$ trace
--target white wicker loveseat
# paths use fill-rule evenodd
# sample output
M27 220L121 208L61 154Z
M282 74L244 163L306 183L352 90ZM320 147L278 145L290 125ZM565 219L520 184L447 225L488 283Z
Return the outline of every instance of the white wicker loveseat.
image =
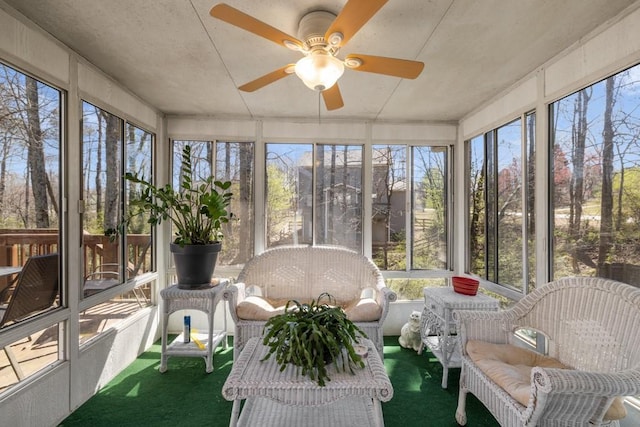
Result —
M460 343L463 354L459 399L456 419L461 426L466 424L465 402L467 392L471 392L487 407L502 426L562 426L619 425L618 420L626 415L620 396L640 395L640 289L622 283L600 278L564 278L540 287L507 310L496 312L465 311L456 313ZM546 335L548 357L536 354L532 357L526 356L527 362L522 362L522 352L529 351L515 346L514 331L522 328L534 330Z
M248 261L239 275L236 283L225 290L224 296L229 302L230 313L235 323L234 350L234 358L237 357L249 338L262 336L265 323L269 317L283 312L287 301L292 299L304 303L318 298L321 293L326 292L335 298L337 304L344 308L347 315L368 337L376 346L382 358L383 348L383 333L382 326L389 309L389 303L396 300L396 294L385 286L384 280L379 270L373 262L364 256L348 249L330 246L287 246L270 249Z

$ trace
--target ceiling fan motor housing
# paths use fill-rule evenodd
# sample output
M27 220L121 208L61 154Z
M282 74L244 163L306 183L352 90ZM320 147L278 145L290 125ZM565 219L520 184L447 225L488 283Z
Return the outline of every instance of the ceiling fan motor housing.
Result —
M310 50L314 47L319 46L326 47L328 42L324 39L325 33L337 16L332 13L325 11L313 11L303 16L299 22L298 35L298 39L304 42L307 48Z

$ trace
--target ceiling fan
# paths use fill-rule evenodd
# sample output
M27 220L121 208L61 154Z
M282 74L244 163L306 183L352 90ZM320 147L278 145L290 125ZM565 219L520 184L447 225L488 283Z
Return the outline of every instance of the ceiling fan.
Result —
M359 30L388 0L348 0L338 15L325 11L312 11L303 16L299 24L298 37L293 37L241 11L223 3L215 5L210 11L211 16L267 39L287 48L300 52L305 56L294 64L289 64L258 78L239 87L241 91L252 92L294 73L310 88L321 92L328 111L338 109L344 105L337 81L342 75L345 67L358 71L362 71L410 79L416 79L425 66L422 62L393 58L359 54L348 54L343 61L337 57L338 52Z

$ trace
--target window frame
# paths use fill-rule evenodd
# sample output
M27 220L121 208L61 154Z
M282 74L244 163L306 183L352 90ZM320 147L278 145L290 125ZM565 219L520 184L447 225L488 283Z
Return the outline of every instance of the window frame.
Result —
M529 171L532 162L535 169L537 146L535 138L537 121L536 110L527 110L515 118L502 121L500 125L464 140L465 149L464 162L466 166L464 171L465 193L464 203L465 209L465 229L468 236L465 242L465 253L464 272L480 279L487 288L511 299L519 299L533 290L530 285L535 282L535 270L531 271L530 257L536 257L536 248L529 244L529 239L536 236L529 236L529 218L535 215L535 205L528 206L529 195L535 196L535 181L530 180ZM488 198L490 193L497 202L500 170L498 165L499 145L498 134L499 130L519 121L520 128L520 178L521 185L519 206L522 220L520 226L522 242L520 259L522 263L522 288L508 284L500 283L499 232L498 207L496 202L492 218L488 218L490 205ZM482 275L472 271L470 206L472 191L470 187L472 162L471 155L471 143L478 138L482 138L484 184L483 188L484 196L484 257ZM529 132L529 118L533 119L533 133ZM529 146L533 147L533 159L529 158ZM491 234L490 224L491 220L496 224ZM492 164L493 170L490 178L488 171ZM490 182L495 183L494 188L489 188ZM492 254L494 262L489 266ZM490 236L496 244L491 245ZM532 135L534 140L529 140ZM494 275L490 276L492 270ZM497 281L492 280L497 277Z
M82 312L147 284L151 284L151 295L154 294L154 283L158 274L157 269L156 248L157 240L154 236L157 232L156 227L150 227L151 242L149 252L151 258L150 271L141 273L134 277L127 278L128 251L127 236L126 230L119 236L118 263L118 270L119 284L86 297L83 294L83 284L88 272L84 271L84 262L79 268L81 272L80 285L77 290L79 298L78 303L78 310ZM80 96L78 101L80 122L79 127L79 142L81 146L79 162L81 172L84 159L84 105L86 104L103 111L119 119L119 134L121 139L120 150L118 157L121 166L118 190L121 195L118 209L119 217L122 218L127 201L127 180L123 177L127 167L127 141L126 137L127 125L130 125L139 130L147 133L151 136L150 173L153 183L156 179L157 167L155 163L157 158L157 137L156 133L128 118L126 114L116 113L113 108L86 96ZM84 206L86 196L83 184L80 188L81 201ZM84 177L80 171L80 182L84 184ZM84 225L84 219L80 219L80 227ZM152 304L154 300L153 296L147 305ZM101 334L93 335L90 340ZM86 215L83 207L82 216ZM83 247L85 242L81 242Z

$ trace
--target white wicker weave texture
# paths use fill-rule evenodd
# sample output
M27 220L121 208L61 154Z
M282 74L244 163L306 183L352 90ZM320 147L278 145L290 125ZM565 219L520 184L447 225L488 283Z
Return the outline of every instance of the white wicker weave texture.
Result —
M337 371L333 365L329 368L330 381L323 387L318 386L316 382L301 374L298 368L292 365L281 372L278 364L272 358L261 361L269 349L262 344L260 338L250 338L239 357L235 360L231 371L221 391L225 399L234 401L230 425L291 426L307 425L309 420L313 420L314 425L333 427L338 426L383 426L381 402L389 401L393 396L393 388L373 343L369 340L361 340L369 349L365 367L361 369L354 369L355 375L349 372ZM246 398L246 402L240 413L240 401Z
M602 422L615 396L640 395L640 289L622 283L600 278L564 278L540 287L507 310L496 312L482 312L468 311L456 312L459 328L460 343L463 354L459 401L456 419L462 425L466 424L465 403L466 393L471 392L489 409L502 426L578 426L619 425L618 421ZM545 335L548 341L548 355L574 369L533 368L530 397L527 407L519 403L484 374L471 360L465 350L468 340L479 340L491 343L514 344L514 331L520 328L534 329Z
M374 263L363 255L341 247L323 246L285 246L271 249L253 258L246 263L236 282L225 290L224 296L229 302L230 314L235 323L234 340L234 357L236 359L249 338L262 336L265 321L243 319L238 315L237 308L248 296L251 288L258 288L265 298L283 301L294 299L305 302L315 299L323 292L331 294L339 304L344 305L359 300L363 291L370 291L381 310L379 318L373 321L354 322L373 342L381 358L383 358L383 323L387 316L390 302L395 301L398 296L386 286L382 274Z

